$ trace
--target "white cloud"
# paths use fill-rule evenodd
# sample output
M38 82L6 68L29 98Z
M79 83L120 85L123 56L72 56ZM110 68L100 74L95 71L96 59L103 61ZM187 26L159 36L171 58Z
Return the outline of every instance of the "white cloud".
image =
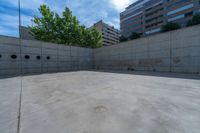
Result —
M113 4L118 11L120 12L124 10L127 6L136 1L137 0L110 0L111 4Z

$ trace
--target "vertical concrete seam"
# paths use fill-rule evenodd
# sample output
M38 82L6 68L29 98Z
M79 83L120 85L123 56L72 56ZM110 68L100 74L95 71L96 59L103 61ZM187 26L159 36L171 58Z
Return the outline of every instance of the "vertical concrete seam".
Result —
M59 72L59 44L57 44L57 62L56 60L57 66L57 72Z
M170 34L170 72L172 72L172 42L171 33L173 32L168 33Z
M43 72L43 43L41 41L41 75Z
M147 43L146 41L147 45L147 57L148 55L147 59L150 60L150 52L149 43L150 45L149 41L149 37L147 37ZM148 64L147 68L148 66L148 71L152 70L151 69L151 66L149 62Z
M71 45L69 45L70 47L70 52L69 50L70 54L70 68L72 71L72 60L71 49Z
M122 59L121 46L122 45L118 44L119 50L119 63L120 67L119 65L119 70L121 70L122 72L123 67L122 63Z
M77 47L77 60L78 64L77 69L80 70L81 70L80 65L80 58L79 60L80 56L80 47Z
M94 48L92 48L92 69L96 69L95 58L94 52Z

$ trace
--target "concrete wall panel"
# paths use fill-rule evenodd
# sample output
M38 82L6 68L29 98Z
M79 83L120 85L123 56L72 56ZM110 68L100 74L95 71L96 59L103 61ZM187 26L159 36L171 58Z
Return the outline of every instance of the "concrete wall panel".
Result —
M19 45L19 39L17 38L4 36L0 36L0 41L1 39L0 43L3 44L8 44L15 45Z
M20 47L18 45L4 44L3 45L0 41L0 52L3 53L20 53Z
M93 59L93 49L76 47L63 45L59 44L48 43L44 42L27 40L21 40L22 45L19 45L19 40L16 38L1 36L0 37L0 52L1 56L0 61L0 77L3 76L10 76L19 75L21 72L21 64L22 66L22 74L35 74L49 72L58 72L74 70L83 69L92 69L94 60ZM12 59L10 55L16 55L17 57L16 59ZM29 56L28 60L27 58L26 60L25 56ZM20 51L21 49L21 53L20 55ZM49 57L49 59L46 58Z
M0 76L6 76L19 75L21 70L21 64L23 74L29 74L49 72L57 72L75 70L87 69L91 69L95 68L97 69L116 70L137 70L160 71L185 72L192 73L200 73L200 25L196 26L190 27L170 32L154 35L147 37L131 41L126 42L116 45L95 49L83 48L58 44L49 43L37 41L25 40L21 40L22 44L23 45L19 45L19 40L16 38L8 37L4 36L0 36ZM15 55L18 57L12 60L11 55ZM30 58L28 59L24 59L27 54ZM36 59L39 55L40 59ZM48 55L51 58L47 59Z
M135 40L122 43L118 45L105 47L94 50L94 56L95 68L119 69L124 70L128 69L131 70L148 70L152 71L179 72L200 73L200 63L199 59L200 55L200 25L190 27L170 32L158 34L143 38Z

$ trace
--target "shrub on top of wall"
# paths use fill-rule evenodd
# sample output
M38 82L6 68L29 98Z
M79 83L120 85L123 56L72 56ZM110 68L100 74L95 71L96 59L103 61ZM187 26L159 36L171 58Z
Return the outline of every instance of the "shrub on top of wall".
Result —
M128 37L127 39L126 37L122 35L120 38L120 42L123 42L128 41Z
M181 28L180 24L176 23L168 22L170 23L166 23L168 24L162 26L161 28L161 32L165 32L179 29Z
M188 21L187 26L191 26L195 25L200 24L200 14L197 14L193 16L192 20Z
M141 38L141 33L134 32L130 35L129 39L132 40L136 39Z

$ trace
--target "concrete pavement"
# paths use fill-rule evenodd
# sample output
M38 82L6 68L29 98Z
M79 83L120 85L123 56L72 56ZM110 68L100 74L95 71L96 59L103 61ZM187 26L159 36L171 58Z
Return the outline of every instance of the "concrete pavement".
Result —
M174 74L179 76L169 76L173 74L160 73L156 76L148 73L144 74L136 73L138 74L109 73L105 72L79 71L75 72L35 75L23 77L23 85L20 122L19 133L105 133L200 133L200 82L199 77L193 76ZM16 133L17 130L19 107L20 77L15 77L17 78L0 79L0 132L5 133Z

